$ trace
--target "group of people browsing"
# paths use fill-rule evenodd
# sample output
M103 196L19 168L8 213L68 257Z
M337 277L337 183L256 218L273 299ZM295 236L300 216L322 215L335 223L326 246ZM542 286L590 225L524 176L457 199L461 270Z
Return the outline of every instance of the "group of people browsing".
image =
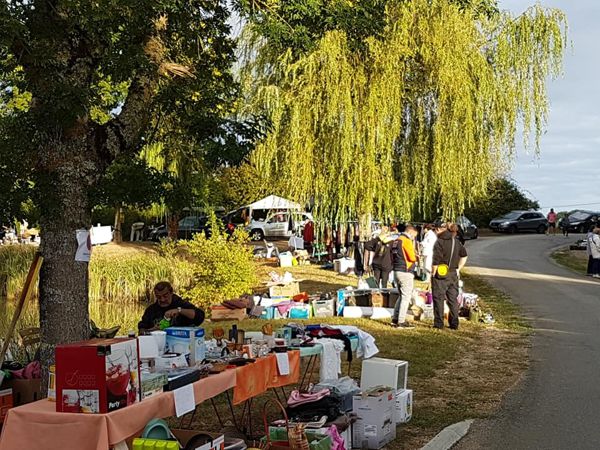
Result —
M421 243L417 242L418 230L411 225L406 226L402 234L391 233L386 229L365 244L365 267L372 270L373 276L378 286L386 288L391 272L400 295L395 305L392 320L392 326L398 328L413 328L406 320L407 312L412 300L416 267L419 261L426 272L426 278L431 284L434 312L434 327L440 329L444 328L444 306L446 302L449 307L448 326L452 329L457 329L459 324L458 312L459 274L467 260L467 251L458 238L458 227L454 223L438 223L424 226L424 234Z

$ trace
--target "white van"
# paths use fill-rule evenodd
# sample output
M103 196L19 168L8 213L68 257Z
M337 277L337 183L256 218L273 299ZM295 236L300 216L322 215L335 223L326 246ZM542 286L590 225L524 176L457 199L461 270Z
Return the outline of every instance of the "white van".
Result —
M313 217L311 213L291 210L277 211L269 212L264 219L252 220L246 228L250 235L250 239L254 241L258 241L268 237L290 237L297 231L301 232L308 221L312 221Z

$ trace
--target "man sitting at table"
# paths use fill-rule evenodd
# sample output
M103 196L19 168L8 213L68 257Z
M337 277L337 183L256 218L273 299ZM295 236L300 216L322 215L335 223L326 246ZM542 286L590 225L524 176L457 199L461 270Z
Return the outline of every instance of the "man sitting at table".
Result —
M159 323L164 319L170 320L170 326L199 326L203 321L205 316L204 311L191 303L184 300L173 292L173 287L168 281L160 281L154 288L154 293L156 302L147 307L138 325L138 329L140 334L160 329Z

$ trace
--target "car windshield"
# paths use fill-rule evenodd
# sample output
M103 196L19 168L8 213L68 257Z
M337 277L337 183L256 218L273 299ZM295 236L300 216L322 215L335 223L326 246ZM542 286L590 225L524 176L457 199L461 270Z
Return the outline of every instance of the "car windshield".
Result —
M587 219L591 214L586 212L580 211L576 211L578 212L573 213L568 217L570 222L571 221L582 221Z
M503 219L511 220L516 219L520 217L522 213L518 212L511 212L501 217Z

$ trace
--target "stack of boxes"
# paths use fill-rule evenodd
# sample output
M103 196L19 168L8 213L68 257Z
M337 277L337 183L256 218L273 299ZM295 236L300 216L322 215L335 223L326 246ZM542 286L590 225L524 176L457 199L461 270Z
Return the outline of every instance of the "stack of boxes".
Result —
M362 394L355 395L353 399L354 412L359 417L353 428L353 448L379 449L396 438L396 425L410 421L412 416L413 390L407 389L408 369L408 361L372 358L363 361L361 377L361 386Z

